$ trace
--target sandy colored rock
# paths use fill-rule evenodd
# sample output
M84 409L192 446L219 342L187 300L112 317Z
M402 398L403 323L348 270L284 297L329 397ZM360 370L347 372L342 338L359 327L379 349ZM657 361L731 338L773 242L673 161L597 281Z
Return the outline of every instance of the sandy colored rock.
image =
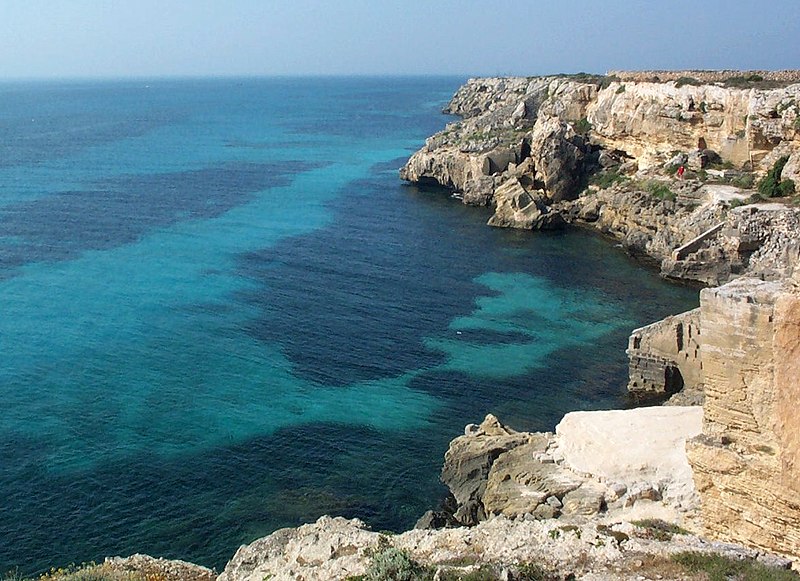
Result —
M461 524L472 525L485 518L486 512L483 503L483 498L489 473L494 463L501 454L531 441L531 434L517 432L503 425L492 414L488 414L483 422L463 436L457 438L452 441L446 454L441 476L442 482L447 485L456 500L458 508L454 515L455 519Z
M531 229L559 227L562 221L585 224L619 240L629 253L646 255L658 261L665 277L717 286L742 275L774 279L791 276L800 261L800 210L773 205L772 210L759 206L760 214L750 214L753 204L731 210L754 193L750 190L723 184L703 184L703 179L732 180L742 175L737 169L712 169L707 165L714 162L753 169L752 179L760 177L782 156L789 156L784 178L797 179L800 162L800 83L774 88L738 88L709 84L677 86L676 82L647 82L637 76L635 82L613 82L585 77L473 78L458 90L447 110L464 118L428 139L401 171L401 178L421 184L440 184L469 204L495 206L490 225ZM628 178L602 188L586 184L601 170ZM693 179L677 180L667 163L679 163L699 170ZM702 235L722 222L725 228L707 239ZM699 237L701 241L689 251L673 254Z
M631 334L626 352L629 358L629 374L628 391L636 396L642 397L674 394L685 390L702 389L703 380L702 361L700 353L700 309L694 310L665 318L655 323L634 330Z
M537 460L551 442L552 436L548 434L533 434L531 442L517 447L499 456L492 466L487 478L486 490L482 500L487 514L500 514L510 517L515 517L535 513L536 509L550 497L559 499L569 492L579 487L584 483L584 479L560 467L553 462L545 463Z
M496 189L494 194L495 206L495 212L488 222L489 226L520 228L537 230L542 229L553 229L563 227L565 223L561 214L550 209L545 202L545 193L539 190L531 191L526 190L518 179L512 177Z
M366 573L373 552L393 548L406 552L411 558L441 576L446 573L463 575L473 571L474 564L490 563L507 573L526 563L536 563L564 578L612 581L641 579L642 560L668 562L669 555L683 551L714 552L738 559L762 557L759 553L739 546L710 543L692 535L676 535L668 542L655 540L646 530L625 521L619 521L601 526L596 523L576 521L568 526L557 520L512 520L501 517L482 522L475 527L435 530L415 530L389 536L368 530L361 521L322 517L317 522L292 529L284 529L239 549L217 580L225 581L335 581ZM685 580L685 570L671 568L655 570L650 578Z
M713 537L788 555L800 561L800 502L798 498L798 437L800 421L796 411L800 373L800 292L789 282L768 282L752 279L740 279L722 287L701 291L702 350L706 389L705 421L702 435L688 442L687 451L702 502L702 518L706 532Z
M566 415L556 428L560 453L564 459L564 464L576 472L590 474L609 482L634 483L646 482L655 484L666 501L677 505L690 506L696 501L692 473L685 454L685 441L701 433L703 412L698 407L659 406L632 410L620 410L585 412L572 412Z

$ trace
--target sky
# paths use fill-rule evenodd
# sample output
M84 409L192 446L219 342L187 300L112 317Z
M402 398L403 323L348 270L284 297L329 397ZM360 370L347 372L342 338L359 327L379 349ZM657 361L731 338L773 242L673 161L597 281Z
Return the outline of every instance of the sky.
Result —
M767 69L800 68L800 0L327 0L0 0L0 79L195 76L312 75L530 75L580 71L600 73L612 69Z

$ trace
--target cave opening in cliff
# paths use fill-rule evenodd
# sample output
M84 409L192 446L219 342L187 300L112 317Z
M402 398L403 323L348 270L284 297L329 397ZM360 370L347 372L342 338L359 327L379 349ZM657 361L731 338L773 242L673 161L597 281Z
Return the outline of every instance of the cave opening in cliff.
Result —
M665 393L670 394L674 394L680 392L684 386L684 380L679 368L675 366L669 365L665 367L664 375L665 373L664 379Z

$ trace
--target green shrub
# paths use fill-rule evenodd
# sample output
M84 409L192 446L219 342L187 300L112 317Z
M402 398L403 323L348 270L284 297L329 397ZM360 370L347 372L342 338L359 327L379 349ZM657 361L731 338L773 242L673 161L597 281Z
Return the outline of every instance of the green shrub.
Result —
M458 577L458 581L496 581L500 578L495 568L488 564L484 564L479 568L468 573L463 574Z
M554 581L562 578L554 574L549 571L542 566L536 563L524 563L517 567L517 578L520 581Z
M777 115L781 115L788 110L796 107L796 101L792 98L787 101L783 101L777 105L776 110Z
M675 82L676 89L685 85L698 86L702 84L698 79L691 77L684 76L677 79Z
M789 158L788 156L783 156L777 160L773 166L759 182L757 188L759 193L766 198L779 197L789 195L795 191L795 186L793 180L781 180L781 174Z
M753 174L749 173L745 173L740 176L733 178L730 183L735 186L744 189L748 189L752 187L754 183L754 178Z
M661 541L670 541L675 534L685 535L690 533L681 527L673 523L669 523L660 519L642 519L644 520L633 521L630 523L636 526L645 529L652 538Z
M621 174L616 170L608 170L592 175L589 179L589 184L597 186L602 189L606 189L617 183L622 183L630 179L626 176Z
M674 201L677 195L664 183L658 180L647 180L641 184L640 183L642 189L653 196L662 200Z
M366 572L360 579L367 581L428 581L432 579L434 573L429 568L425 567L413 560L407 552L393 547L388 547L374 553L370 564Z
M789 179L784 179L779 183L778 187L779 195L783 197L789 196L794 194L796 190L794 181Z
M711 169L725 170L726 169L735 169L734 164L728 160L717 159L708 164L708 168Z
M573 127L576 133L580 135L585 135L591 131L592 127L591 123L589 122L587 118L582 118L574 123Z
M781 87L786 85L788 83L784 82L764 79L761 75L755 74L751 74L743 76L741 75L729 77L723 81L723 86L730 88L753 88L768 89Z
M705 573L710 581L727 581L731 579L738 581L795 581L800 578L796 573L786 570L772 568L750 560L736 560L716 554L708 554L696 552L683 552L672 556L673 561L685 568L689 573Z
M2 581L144 581L148 579L158 580L162 577L146 576L142 574L114 570L104 565L98 565L94 563L85 563L80 565L71 565L59 568L53 568L35 578L26 577L20 574L18 570L10 571L2 577Z
M617 94L621 94L625 92L626 90L626 85L622 84L617 88L617 89L615 93Z
M597 85L601 89L607 88L611 83L620 81L619 77L614 76L593 74L592 73L578 72L580 73L555 75L557 76L567 78L576 82L578 82Z

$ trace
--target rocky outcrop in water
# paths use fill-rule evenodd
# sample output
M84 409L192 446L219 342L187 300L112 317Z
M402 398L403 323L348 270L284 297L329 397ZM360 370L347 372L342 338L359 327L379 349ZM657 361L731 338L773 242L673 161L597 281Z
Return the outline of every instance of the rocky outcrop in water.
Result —
M700 407L657 407L623 411L572 412L566 415L556 428L556 434L517 432L503 425L490 413L480 426L468 425L465 435L451 441L442 472L442 479L458 502L454 517L460 524L473 525L486 518L501 515L511 518L529 517L537 519L582 516L637 514L679 520L683 514L697 506L690 470L683 451L683 441L700 433L702 414Z
M684 402L690 392L696 398L689 403L696 405L702 405L703 372L701 354L700 319L700 308L688 312L668 317L650 325L634 330L630 336L627 352L629 359L629 373L628 392L640 398L668 396L682 393Z

